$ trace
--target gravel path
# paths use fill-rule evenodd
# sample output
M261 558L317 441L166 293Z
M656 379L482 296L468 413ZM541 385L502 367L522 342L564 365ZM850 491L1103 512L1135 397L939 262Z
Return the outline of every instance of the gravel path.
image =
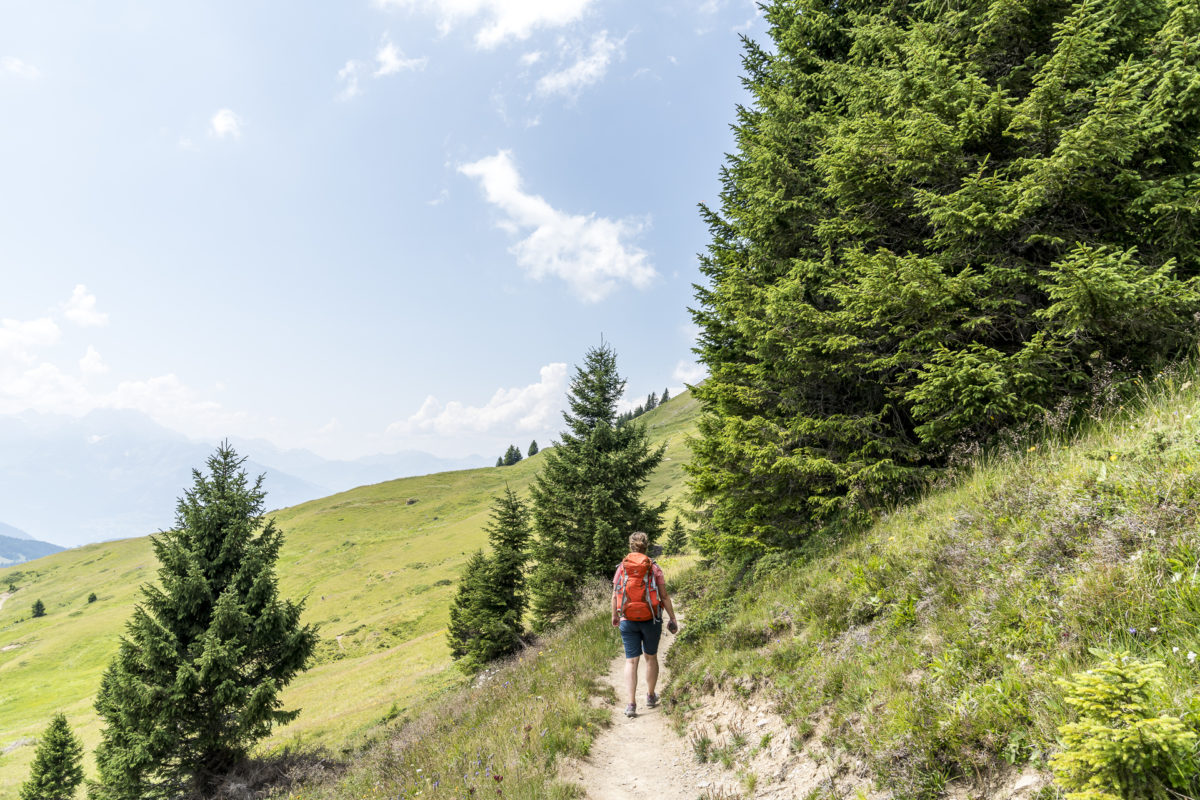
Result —
M606 680L616 691L618 700L612 711L612 725L597 737L586 760L576 762L567 768L565 777L584 785L589 800L629 800L651 798L658 800L695 800L709 783L708 770L695 762L690 745L674 732L661 708L645 709L645 664L639 666L638 716L632 719L625 718L624 657L620 655L612 661ZM660 663L675 638L664 631L659 653ZM664 668L659 672L659 692L669 679L669 671Z

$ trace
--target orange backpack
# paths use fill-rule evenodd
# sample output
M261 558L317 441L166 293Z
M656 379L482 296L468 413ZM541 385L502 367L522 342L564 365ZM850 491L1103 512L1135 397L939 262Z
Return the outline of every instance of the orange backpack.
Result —
M630 553L622 562L623 574L618 587L621 594L621 613L624 618L633 621L648 621L661 619L661 600L652 565L652 560L643 553Z

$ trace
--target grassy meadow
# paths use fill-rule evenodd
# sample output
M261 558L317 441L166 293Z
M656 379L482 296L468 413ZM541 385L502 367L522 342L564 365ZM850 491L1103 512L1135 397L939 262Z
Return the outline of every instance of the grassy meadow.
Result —
M510 467L468 470L403 479L363 487L273 513L287 537L278 565L282 593L307 600L304 620L319 624L321 638L314 666L295 680L284 694L285 707L304 709L298 720L274 733L267 746L319 745L336 752L355 748L386 723L401 717L431 695L459 686L463 681L450 659L443 632L457 576L470 553L487 542L483 529L493 497L507 484L523 495L542 459L541 453ZM0 593L13 581L18 589L0 609L0 798L12 798L26 776L35 750L31 745L56 711L64 712L89 752L99 740L100 723L90 704L142 583L153 579L156 565L146 537L86 546L0 571ZM647 424L652 440L667 444L666 458L648 488L647 498L675 500L683 490L683 466L689 454L684 438L695 428L696 404L686 393L638 419ZM38 598L46 604L46 616L32 620L29 607Z
M802 734L815 733L814 742L866 763L878 782L899 798L941 798L950 781L994 778L1005 763L1044 770L1059 745L1059 726L1074 718L1059 680L1097 666L1108 651L1162 664L1163 688L1158 711L1200 724L1200 389L1189 376L1161 375L1140 403L1105 415L1076 437L1065 438L1054 431L979 460L918 502L887 515L870 529L846 540L814 542L805 558L790 564L767 556L752 569L724 568L676 587L690 620L671 655L675 679L667 691L667 707L683 713L718 687L765 698ZM843 797L831 787L821 800ZM1048 787L1040 797L1060 797Z

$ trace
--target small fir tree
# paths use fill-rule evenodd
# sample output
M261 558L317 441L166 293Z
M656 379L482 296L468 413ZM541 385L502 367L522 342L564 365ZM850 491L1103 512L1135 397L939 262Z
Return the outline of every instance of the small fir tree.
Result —
M501 467L505 466L504 459L503 455L502 457L498 457L495 466L497 467Z
M669 388L664 388L660 399L659 404L660 405L666 404L670 399Z
M618 427L616 407L626 384L617 371L616 354L607 344L587 351L583 366L577 367L568 396L569 411L563 413L567 427L555 449L547 451L530 493L535 534L532 552L536 565L529 579L535 629L540 630L574 614L584 582L590 577L609 577L626 552L626 538L632 530L643 530L654 539L661 531L665 503L653 506L643 503L640 497L651 474L663 458L663 447L651 447L644 426L630 423Z
M281 710L280 691L303 668L316 645L316 629L300 623L302 604L279 598L274 567L284 538L272 520L264 520L263 476L250 482L237 454L226 442L207 460L208 476L193 470L194 484L178 502L175 528L150 537L159 565L157 583L141 586L142 600L128 622L117 653L103 676L95 706L106 724L96 754L99 777L93 796L102 800L210 795L218 780L276 725L293 720L299 712Z
M648 412L656 408L659 402L656 393L652 392L648 396L644 408L644 410Z
M504 466L510 466L514 465L523 459L520 449L514 445L510 445L504 456Z
M450 610L448 637L452 654L464 671L473 672L487 662L512 652L521 646L525 606L524 577L530 528L528 509L511 489L506 487L505 494L495 499L487 529L492 552L490 558L479 551L469 560Z
M84 777L82 765L83 746L71 729L64 715L60 713L55 715L37 747L29 779L20 787L19 800L71 800Z
M537 454L539 450L536 440L532 440L530 444L527 453L527 455L531 457Z
M36 618L45 616L45 607L43 601L40 599L36 599L31 608L33 617Z
M98 599L97 595L93 592L88 595L87 602L90 604L96 602Z
M677 514L674 519L664 546L664 554L671 555L676 555L685 552L688 544L688 537L687 532L682 523L680 518Z

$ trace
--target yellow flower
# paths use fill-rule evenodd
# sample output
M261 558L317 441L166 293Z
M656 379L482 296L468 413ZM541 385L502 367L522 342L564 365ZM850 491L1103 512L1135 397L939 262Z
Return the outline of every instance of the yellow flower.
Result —
M1115 454L1111 454L1109 460L1114 462L1118 460L1118 456L1114 453Z

